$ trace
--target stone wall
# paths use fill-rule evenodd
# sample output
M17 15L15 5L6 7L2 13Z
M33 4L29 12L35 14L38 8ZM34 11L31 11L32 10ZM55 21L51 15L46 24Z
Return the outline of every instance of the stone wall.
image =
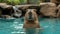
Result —
M3 5L0 5L0 11L1 9L0 13L1 15L0 16L4 16L5 14L5 18L7 14L8 15L10 16L14 14L14 10L12 5L3 4L2 2ZM37 5L16 5L17 8L22 11L22 16L24 16L27 11L27 9L38 9L40 7ZM15 17L19 17L17 16L12 16ZM16 12L18 12L17 10Z
M39 15L51 17L60 17L60 5L58 5L57 7L55 3L47 2L45 3L40 3L40 5L16 5L17 8L22 11L22 16L24 16L27 11L27 9L36 9L36 13L38 14L39 17ZM14 12L13 7L14 6L5 4L1 5L0 3L0 16L4 15L2 16L7 15L11 16ZM13 16L12 15L12 17L13 17Z

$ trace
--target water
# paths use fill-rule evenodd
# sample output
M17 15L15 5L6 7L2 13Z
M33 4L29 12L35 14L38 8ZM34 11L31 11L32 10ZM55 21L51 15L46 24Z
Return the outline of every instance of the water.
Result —
M60 18L39 18L39 24L41 28L39 29L34 29L36 28L28 29L30 28L25 29L23 28L24 18L20 18L16 19L0 19L0 34L60 34Z

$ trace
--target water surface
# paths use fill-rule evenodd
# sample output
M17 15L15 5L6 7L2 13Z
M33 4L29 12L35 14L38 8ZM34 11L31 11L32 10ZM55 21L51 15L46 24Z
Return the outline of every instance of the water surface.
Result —
M39 29L34 28L32 29L25 29L23 28L24 18L20 18L16 19L0 19L0 34L60 34L60 18L39 18L39 24L41 28Z

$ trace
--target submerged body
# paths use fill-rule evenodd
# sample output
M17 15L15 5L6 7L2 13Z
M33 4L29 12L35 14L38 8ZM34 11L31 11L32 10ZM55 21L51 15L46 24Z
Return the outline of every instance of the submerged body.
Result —
M24 28L24 30L25 34L39 34L40 30L39 28Z

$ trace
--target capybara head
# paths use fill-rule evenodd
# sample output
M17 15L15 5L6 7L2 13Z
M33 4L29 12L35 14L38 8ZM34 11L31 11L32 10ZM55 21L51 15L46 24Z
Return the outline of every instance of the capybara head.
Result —
M27 9L26 15L25 15L27 19L27 21L31 23L34 22L35 18L34 19L35 15L36 12L35 11L37 10L33 9Z

